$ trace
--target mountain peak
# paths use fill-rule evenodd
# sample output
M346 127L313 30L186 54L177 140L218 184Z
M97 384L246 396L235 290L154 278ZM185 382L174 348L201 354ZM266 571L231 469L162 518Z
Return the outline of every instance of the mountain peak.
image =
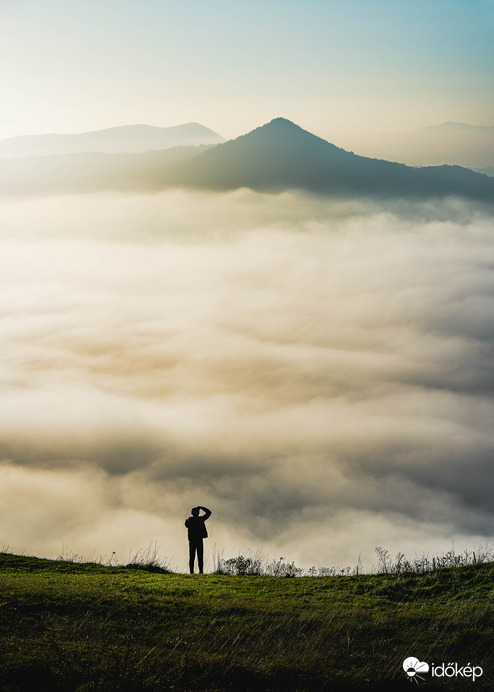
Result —
M278 117L273 119L268 123L264 126L272 125L289 126L294 127L298 129L303 129L291 121L282 117Z
M274 192L290 189L300 189L318 193L338 195L360 194L390 197L428 197L459 193L483 199L492 194L492 182L479 180L482 176L459 169L443 170L426 169L422 171L397 163L363 157L344 150L307 131L285 118L278 117L246 134L203 152L193 159L185 162L178 173L180 182L200 188L221 190L243 188Z
M281 117L277 117L265 124L256 128L243 136L248 136L260 131L267 132L282 131L286 133L290 132L293 133L301 133L310 134L310 136L315 137L315 135L313 135L288 119Z
M320 150L321 147L335 151L343 151L334 145L304 129L295 123L283 117L277 117L269 122L227 143L227 145L246 146L248 142L249 147L256 146L273 150L283 150L286 154L290 149L294 155L298 156L304 152L307 153L307 148Z
M215 147L201 154L191 163L187 162L182 169L184 176L195 185L223 189L231 187L250 187L254 189L277 189L301 187L319 186L321 170L345 157L354 156L303 129L288 119L278 117L246 134Z

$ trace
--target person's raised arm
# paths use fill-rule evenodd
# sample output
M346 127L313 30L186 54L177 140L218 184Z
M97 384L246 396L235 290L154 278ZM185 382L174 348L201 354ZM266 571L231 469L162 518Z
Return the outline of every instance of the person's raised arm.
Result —
M208 508L201 506L199 506L199 509L202 509L205 514L204 513L203 519L206 520L211 516L212 512Z

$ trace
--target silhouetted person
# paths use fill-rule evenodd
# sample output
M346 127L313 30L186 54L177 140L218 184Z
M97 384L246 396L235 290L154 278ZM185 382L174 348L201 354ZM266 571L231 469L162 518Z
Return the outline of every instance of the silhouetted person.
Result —
M203 539L208 537L205 521L211 516L211 511L204 507L199 506L192 508L190 517L184 522L188 530L189 552L189 563L190 573L194 574L194 567L195 555L197 554L199 573L203 574L203 556L204 552L203 543ZM205 515L198 516L201 509Z

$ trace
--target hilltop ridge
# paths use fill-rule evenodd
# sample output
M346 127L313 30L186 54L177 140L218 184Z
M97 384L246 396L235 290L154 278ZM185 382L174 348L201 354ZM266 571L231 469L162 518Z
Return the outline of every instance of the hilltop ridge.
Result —
M148 126L127 126L87 134L90 142L86 147L105 148L95 140L107 142L104 146L120 148L122 138L128 143L134 136L134 144L146 149L146 153L84 153L0 161L0 194L55 194L61 192L86 192L106 189L148 191L177 187L221 191L246 188L261 192L277 193L286 190L300 190L319 195L347 198L364 197L375 199L403 199L420 200L450 196L471 199L488 204L494 204L494 179L458 166L411 167L404 164L359 155L339 147L305 130L288 119L278 117L252 131L228 141L190 146L193 132L203 133L204 128L196 123L178 127L181 137L188 137L189 146L163 147L157 151L151 151L155 128ZM170 137L170 129L175 139L177 128L166 128L166 136ZM128 134L136 128L137 135Z
M225 141L223 137L212 130L196 122L167 127L160 127L144 124L135 124L116 126L94 131L72 134L27 135L0 140L0 158L22 158L34 156L46 156L94 152L111 154L124 153L140 153L151 150L163 150L178 146L203 145L217 144Z
M235 139L216 146L177 167L176 178L182 185L221 190L247 187L255 190L276 192L287 189L300 189L325 195L427 198L437 196L454 195L472 197L488 202L494 202L494 182L486 177L460 167L449 167L415 168L398 163L361 156L341 148L305 130L289 120L278 116L269 122Z
M403 659L416 652L417 640L432 661L455 661L482 665L486 673L475 680L475 690L491 690L493 600L488 598L493 586L493 563L471 565L430 573L287 578L283 577L158 574L112 567L102 568L45 560L0 554L0 644L5 655L0 658L0 686L4 691L29 690L52 692L89 689L155 692L167 689L201 692L206 689L225 690L338 690L409 690L410 684L402 668Z

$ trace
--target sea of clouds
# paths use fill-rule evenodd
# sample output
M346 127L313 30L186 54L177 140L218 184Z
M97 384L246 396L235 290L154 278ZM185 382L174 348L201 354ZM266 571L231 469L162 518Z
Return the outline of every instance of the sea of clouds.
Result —
M221 195L172 191L155 195L86 195L0 201L0 342L2 346L0 416L0 547L54 557L63 552L116 557L123 562L154 540L178 571L186 568L187 550L184 520L196 503L212 508L207 549L211 569L213 549L224 557L261 551L272 558L283 556L303 566L340 564L372 566L375 545L412 555L485 544L493 536L494 427L494 217L486 211L456 200L410 205L328 201L296 193L265 195L242 191Z

